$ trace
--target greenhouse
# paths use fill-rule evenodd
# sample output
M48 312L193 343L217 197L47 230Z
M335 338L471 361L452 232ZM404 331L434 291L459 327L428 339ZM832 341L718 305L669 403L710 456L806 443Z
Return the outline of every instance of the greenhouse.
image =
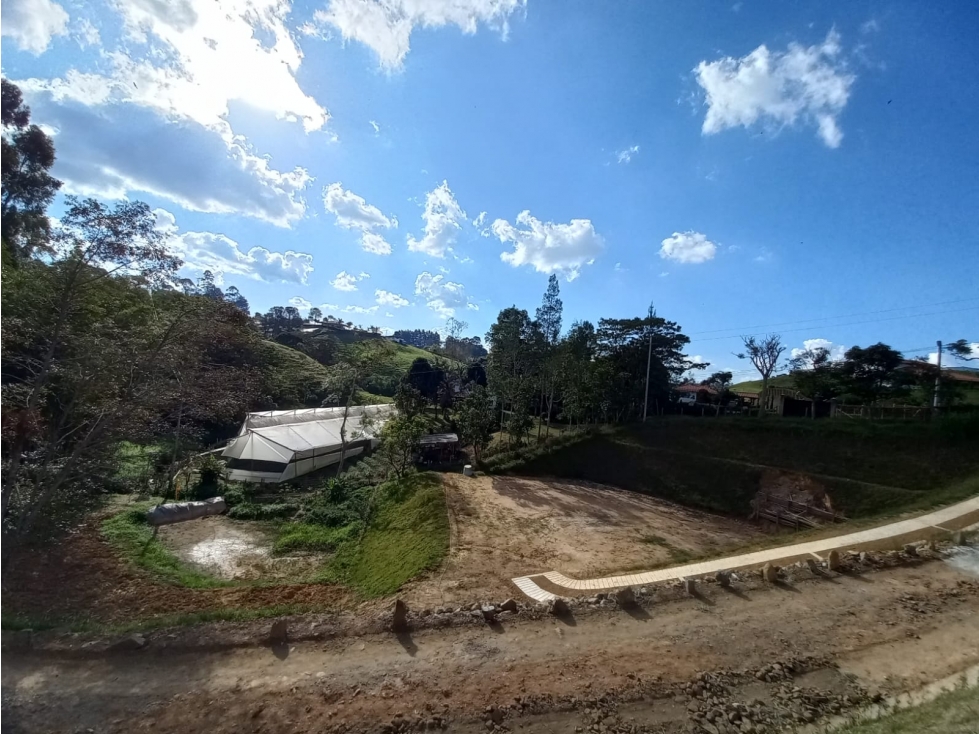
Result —
M231 441L221 454L227 463L229 479L248 482L275 483L289 480L340 461L342 447L341 428L343 424L344 407L267 411L248 414L236 438ZM396 414L393 404L349 407L345 426L346 447L343 453L345 460L376 447L382 425Z

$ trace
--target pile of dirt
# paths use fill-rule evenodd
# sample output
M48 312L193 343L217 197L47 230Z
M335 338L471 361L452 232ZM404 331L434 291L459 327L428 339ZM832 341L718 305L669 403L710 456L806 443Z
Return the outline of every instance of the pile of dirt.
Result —
M93 518L51 547L23 549L9 564L3 578L4 614L60 622L73 618L108 623L120 623L160 615L212 611L222 609L258 609L281 605L293 605L314 608L338 607L349 603L351 592L341 587L323 584L300 584L260 586L245 585L202 589L193 589L157 583L144 572L121 559L99 533L99 518Z

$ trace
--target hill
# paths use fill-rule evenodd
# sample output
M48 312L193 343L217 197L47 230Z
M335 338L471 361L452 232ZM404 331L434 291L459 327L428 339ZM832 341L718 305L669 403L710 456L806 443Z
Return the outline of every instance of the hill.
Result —
M320 406L325 396L323 385L328 372L324 366L305 354L289 347L276 342L263 340L260 346L260 351L263 357L265 375L271 390L270 396L276 407L282 409Z
M761 392L762 386L762 380L758 379L737 383L731 386L731 390L736 393L741 392L752 393L757 394ZM789 388L791 389L795 387L794 379L790 374L773 376L769 381L769 387Z

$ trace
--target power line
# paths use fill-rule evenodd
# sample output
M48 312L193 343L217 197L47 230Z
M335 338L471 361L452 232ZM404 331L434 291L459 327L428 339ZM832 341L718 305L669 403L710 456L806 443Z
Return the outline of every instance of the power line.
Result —
M882 313L889 313L916 308L927 308L935 306L946 305L971 301L979 300L979 296L967 298L926 304L909 305L895 308L826 317L777 323L773 324L738 327L732 327L691 333L690 337L705 334L710 334L728 331L742 331L750 329L766 329L781 326L839 319L851 318Z

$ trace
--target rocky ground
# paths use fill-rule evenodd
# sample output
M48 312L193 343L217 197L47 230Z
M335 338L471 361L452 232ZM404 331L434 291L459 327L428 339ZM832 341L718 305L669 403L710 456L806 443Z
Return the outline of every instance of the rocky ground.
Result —
M482 601L409 610L403 631L392 632L390 612L296 617L279 622L270 641L270 621L154 631L138 637L6 633L3 656L3 731L184 732L480 731L680 732L741 733L782 731L843 714L891 692L912 688L979 664L979 580L938 554L923 549L917 557L902 553L848 556L841 573L814 572L804 565L782 570L776 583L764 583L755 573L736 578L730 588L704 582L692 597L681 584L636 590L634 602L607 597L570 600L565 610Z

